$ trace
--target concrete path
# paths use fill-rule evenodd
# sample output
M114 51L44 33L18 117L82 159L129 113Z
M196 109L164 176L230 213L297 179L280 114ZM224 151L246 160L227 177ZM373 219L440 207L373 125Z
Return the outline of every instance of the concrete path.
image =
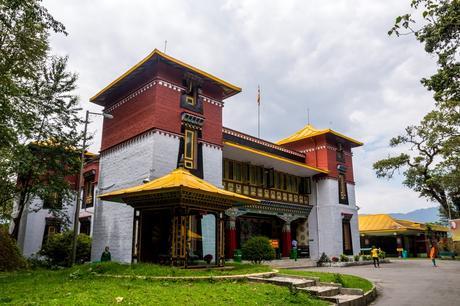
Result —
M438 268L433 267L430 260L426 259L416 259L412 260L392 260L392 263L382 264L378 270L371 265L337 268L332 267L314 268L308 268L307 271L335 272L360 276L369 279L375 283L379 292L379 296L372 305L387 306L391 305L400 306L436 306L440 305L451 306L460 305L460 261L445 261L437 260Z

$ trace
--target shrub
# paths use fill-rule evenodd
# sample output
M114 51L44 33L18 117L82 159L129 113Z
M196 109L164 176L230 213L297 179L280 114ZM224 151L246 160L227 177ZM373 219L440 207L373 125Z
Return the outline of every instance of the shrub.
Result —
M354 255L354 260L355 262L359 262L360 258L360 255Z
M343 262L349 262L349 257L347 255L343 254L341 254L340 257L340 261Z
M369 255L363 255L362 257L364 261L371 261L372 259L373 258Z
M259 264L263 261L269 261L275 259L275 251L267 237L260 236L256 236L251 238L244 243L242 250L243 259L248 260L254 263Z
M344 285L344 281L341 274L335 273L334 272L333 278L334 278L333 282L336 283L341 284L342 286Z
M325 263L330 263L331 261L329 257L323 252L321 256L317 262L317 266L320 266Z
M378 256L380 259L384 259L386 256L386 252L381 250L380 250L378 254Z
M331 261L335 263L339 261L339 258L335 256L334 257L333 256L331 260L333 260Z
M5 228L1 227L0 230L0 271L12 271L28 267L27 266L27 262L22 256L17 246L15 241L11 238Z
M43 244L42 248L39 253L40 255L45 256L50 265L55 266L69 266L72 251L72 247L73 231L65 231L67 232L55 234L49 237L48 241ZM91 244L91 238L84 234L78 234L77 242L76 263L82 263L86 262L90 260Z

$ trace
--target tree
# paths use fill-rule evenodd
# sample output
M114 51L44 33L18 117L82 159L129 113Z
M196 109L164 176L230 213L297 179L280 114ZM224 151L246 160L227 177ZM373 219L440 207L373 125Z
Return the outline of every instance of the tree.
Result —
M66 71L66 58L52 57L50 63L43 67L43 73L37 83L36 90L29 99L38 99L35 110L35 120L31 122L28 137L24 136L13 149L14 158L9 161L11 173L17 175L15 193L17 197L16 206L17 212L13 220L14 224L12 236L17 238L20 220L25 209L38 209L42 207L28 207L35 196L56 204L49 207L50 211L65 222L67 217L63 212L61 205L73 201L74 180L78 172L80 163L77 149L82 135L78 131L78 126L83 122L78 115L79 110L77 97L71 94L75 87L76 76Z
M53 18L41 4L40 0L21 1L17 0L0 0L0 193L0 211L3 218L11 212L12 198L16 198L16 211L13 220L13 237L17 237L19 223L24 210L33 208L29 207L31 200L37 197L44 199L61 199L65 202L71 198L73 185L68 177L78 172L78 154L74 154L78 147L82 135L77 128L82 122L78 115L78 97L74 94L77 76L67 71L67 58L50 56L49 35L51 31L58 33L66 34L64 26ZM61 210L51 208L52 212L58 214Z
M393 28L389 31L389 35L414 35L417 40L424 45L425 51L435 56L438 67L437 72L428 78L424 78L420 81L428 90L433 92L433 97L435 101L434 109L425 116L418 125L410 126L405 129L405 133L392 139L389 145L393 147L402 146L406 148L404 153L378 161L373 165L378 177L392 178L396 171L402 170L404 179L403 184L418 192L421 196L440 203L440 212L445 217L460 217L460 67L459 58L460 36L460 0L412 0L411 7L420 13L421 22L416 22L412 14L407 14L397 17ZM413 29L418 24L422 24L421 28Z

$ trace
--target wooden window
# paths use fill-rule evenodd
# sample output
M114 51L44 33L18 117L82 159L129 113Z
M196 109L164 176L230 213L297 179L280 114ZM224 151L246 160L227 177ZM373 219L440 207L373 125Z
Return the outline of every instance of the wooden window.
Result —
M195 106L196 105L196 101L194 97L192 96L187 95L185 99L186 103L192 106Z
M348 199L347 186L346 182L345 173L339 173L338 177L338 181L339 199L339 203L348 205L349 204Z
M311 192L311 178L309 177L305 177L300 179L299 190L299 194L305 195L306 194L310 194Z
M242 164L234 161L233 163L234 167L234 172L233 170L234 177L233 175L233 180L240 182L241 182L242 178Z
M53 192L43 198L43 209L62 209L62 199L61 195L57 192Z
M337 146L336 156L336 160L340 162L345 162L344 152L343 147L341 143L338 143Z
M249 163L243 163L242 166L242 182L244 183L248 183L250 180L250 167Z
M196 137L196 133L195 131L186 129L184 135L184 163L185 167L190 169L194 169L196 165L196 157L195 159L196 153L197 142Z

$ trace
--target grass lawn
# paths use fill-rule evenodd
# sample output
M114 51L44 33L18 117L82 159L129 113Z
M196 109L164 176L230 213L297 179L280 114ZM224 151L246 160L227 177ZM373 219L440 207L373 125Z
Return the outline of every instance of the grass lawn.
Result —
M84 273L93 271L99 274L133 275L148 276L208 276L231 275L267 272L273 271L270 267L263 265L242 264L234 263L225 265L226 269L218 269L214 268L202 269L187 269L177 268L152 264L142 263L130 265L111 262L109 263L94 263L73 268L78 270Z
M313 298L304 293L291 294L288 288L265 284L236 281L158 281L129 278L122 278L100 277L89 271L90 267L95 265L84 265L58 271L38 270L26 272L0 273L0 304L29 305L35 304L44 305L96 305L100 304L165 305L285 305L293 304L312 305L329 305L325 302ZM165 267L156 268L152 265L148 267L135 267L130 270L126 267L121 268L109 263L106 274L110 271L129 271L138 269L144 273L150 272L160 273L161 269L170 269ZM179 273L186 275L202 275L210 272L202 271L183 270L167 273L169 275ZM257 270L261 267L250 268L244 265L237 268L241 271L246 270Z
M365 292L371 291L372 287L372 283L366 279L356 276L344 274L340 274L324 272L306 271L302 271L285 269L281 269L279 273L294 275L304 276L319 277L321 282L331 282L340 283L346 288L357 288L361 289Z

